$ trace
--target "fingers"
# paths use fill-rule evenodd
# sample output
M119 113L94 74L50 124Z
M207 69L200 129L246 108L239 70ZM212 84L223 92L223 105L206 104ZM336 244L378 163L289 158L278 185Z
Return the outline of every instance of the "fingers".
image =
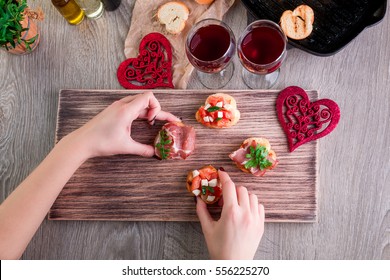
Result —
M160 104L156 98L153 94L154 93L145 93L148 94L149 100L149 101L147 109L147 119L150 124L153 125L155 120L161 111L161 107Z
M129 104L129 110L134 114L134 118L139 118L137 117L143 118L148 120L149 124L153 125L156 119L159 120L165 120L170 122L173 121L180 121L180 119L168 112L162 111L159 101L157 99L151 91L133 96L129 96L121 99L121 101Z
M222 191L224 199L224 205L237 205L238 203L237 198L237 194L235 185L228 174L224 171L218 170L218 174L222 185Z
M237 200L239 205L243 207L250 208L250 203L249 196L247 188L240 186L241 187L237 187Z
M209 212L207 208L207 204L199 197L197 197L197 200L196 211L202 227L203 231L211 227L214 221Z
M155 97L152 92L149 91L135 96L134 99L129 98L124 100L130 100L128 104L128 107L130 111L134 114L134 118L139 118L137 117L146 118L150 122L154 121L155 116L156 116L161 109L160 105L158 101Z
M254 194L249 194L249 195L250 206L251 212L255 214L258 213L259 209L258 210L259 206L258 197Z
M138 95L131 95L127 96L119 100L120 102L125 103L129 103L135 99Z
M129 153L142 156L145 157L152 157L155 153L154 147L152 146L140 143L133 140L131 141L130 142L130 149Z
M265 210L263 205L262 204L258 204L258 208L259 214L261 221L265 221Z
M165 111L159 111L155 117L155 119L160 120L164 120L170 122L181 121L181 119L170 113Z
M250 194L246 187L241 186L236 188L235 185L228 174L224 171L218 170L219 177L222 185L223 199L223 205L238 205L245 208L255 214L260 213L259 211L261 210L259 205L258 198L255 194ZM260 214L264 216L264 207L260 204L263 212Z

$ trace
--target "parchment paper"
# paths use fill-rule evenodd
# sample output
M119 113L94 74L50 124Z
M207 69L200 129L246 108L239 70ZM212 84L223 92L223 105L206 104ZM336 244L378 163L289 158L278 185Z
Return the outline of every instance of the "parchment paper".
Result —
M129 31L125 41L124 51L126 58L134 57L138 56L140 42L144 36L152 32L158 32L167 37L171 44L173 57L172 60L173 82L176 89L186 89L190 76L193 70L193 66L189 62L185 53L185 43L186 37L189 31L194 24L199 21L206 18L213 18L222 20L223 16L233 4L235 0L215 0L211 5L201 5L192 0L182 0L177 2L183 2L189 8L190 12L185 28L179 35L172 35L165 31L165 26L159 23L156 15L158 8L170 0L157 0L153 1L145 0L137 0L134 7L132 15L132 19Z

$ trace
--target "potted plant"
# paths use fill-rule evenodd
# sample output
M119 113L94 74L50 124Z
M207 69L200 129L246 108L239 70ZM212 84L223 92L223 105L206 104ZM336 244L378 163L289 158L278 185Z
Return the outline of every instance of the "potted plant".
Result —
M36 19L40 20L43 18L43 14L40 10L36 12L28 8L26 0L0 0L0 48L14 54L22 54L29 53L35 49L39 42L39 35L36 23L31 19Z

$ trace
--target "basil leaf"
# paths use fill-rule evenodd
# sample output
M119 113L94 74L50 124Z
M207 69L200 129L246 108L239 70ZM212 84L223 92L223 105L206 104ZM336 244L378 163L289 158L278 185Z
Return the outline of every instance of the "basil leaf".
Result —
M208 186L207 188L209 191L210 192L214 194L214 192L215 192L213 187Z
M213 106L207 109L208 112L213 112L217 111L221 109L222 108L217 106Z

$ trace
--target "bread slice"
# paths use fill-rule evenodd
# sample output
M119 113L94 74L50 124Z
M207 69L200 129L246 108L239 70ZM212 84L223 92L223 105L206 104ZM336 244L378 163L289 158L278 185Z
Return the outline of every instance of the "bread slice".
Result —
M300 5L292 11L288 10L283 13L280 20L280 24L282 29L286 35L288 37L292 39L300 40L305 38L309 36L313 30L314 16L314 12L310 6L304 5Z
M230 104L230 108L229 110L232 114L232 118L227 122L222 124L222 125L217 122L206 123L200 114L200 109L197 111L195 117L198 122L208 127L213 128L227 128L237 124L240 118L240 112L237 108L237 104L235 99L230 95L223 93L218 93L211 95L206 99L205 104L209 104L211 99L220 97L223 98L223 103L226 104ZM200 107L204 109L204 106Z
M160 23L165 25L166 31L172 34L179 34L184 28L189 15L189 9L184 3L176 1L172 1L164 4L158 9L157 13L157 17Z

